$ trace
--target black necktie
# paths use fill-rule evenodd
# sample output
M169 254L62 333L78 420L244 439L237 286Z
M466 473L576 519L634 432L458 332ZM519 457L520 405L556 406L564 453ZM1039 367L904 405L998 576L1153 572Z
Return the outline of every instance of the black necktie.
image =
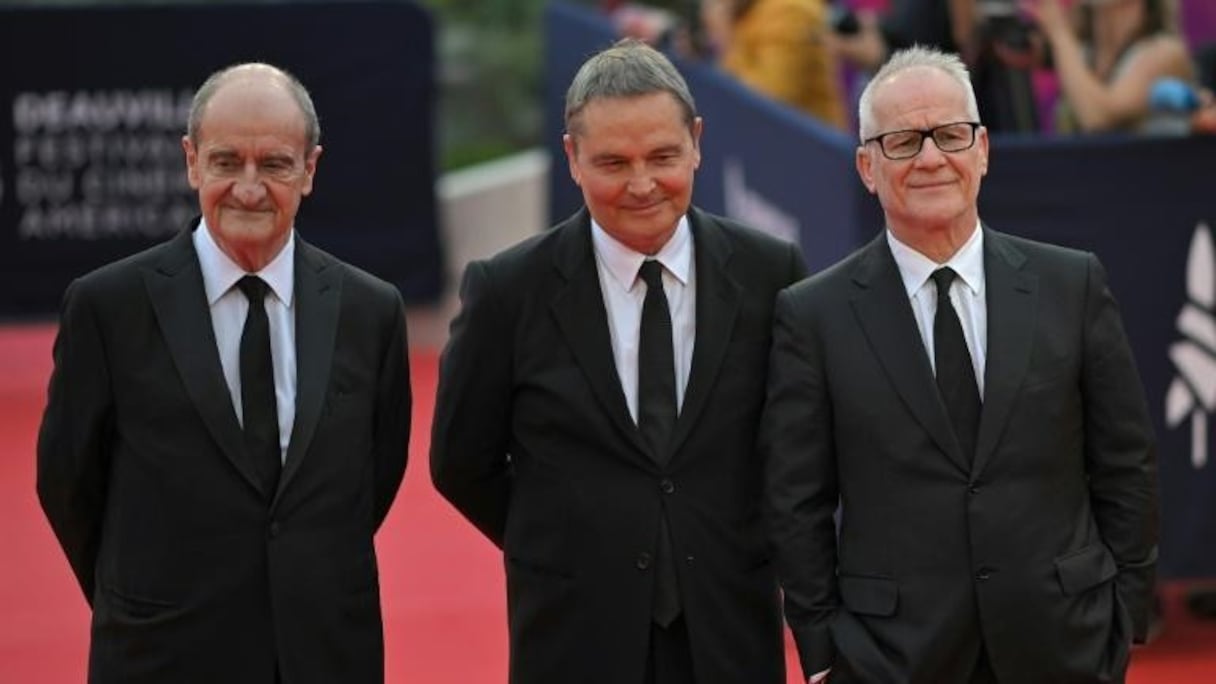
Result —
M951 269L944 266L931 274L937 288L937 309L934 321L934 348L937 386L952 422L956 436L965 456L969 461L974 458L981 405L975 373L959 319L949 296L950 286L957 274Z
M657 460L662 464L668 459L667 451L677 415L676 403L675 370L671 320L667 299L662 286L662 266L658 261L646 260L639 269L639 276L645 281L647 288L642 310L638 357L638 426Z
M656 460L664 465L669 457L669 446L677 415L672 325L667 299L662 286L662 266L657 260L646 260L639 269L639 277L645 281L647 288L642 310L638 355L638 427ZM669 530L665 512L660 518L659 534L655 562L655 586L652 603L652 619L661 626L669 626L680 613L680 599ZM671 483L665 479L664 493L671 489Z
M243 329L240 346L240 372L243 415L243 428L247 452L262 477L267 491L272 498L277 487L281 465L281 455L275 387L270 341L269 325L264 302L269 287L260 277L247 275L236 284L249 300L249 310Z

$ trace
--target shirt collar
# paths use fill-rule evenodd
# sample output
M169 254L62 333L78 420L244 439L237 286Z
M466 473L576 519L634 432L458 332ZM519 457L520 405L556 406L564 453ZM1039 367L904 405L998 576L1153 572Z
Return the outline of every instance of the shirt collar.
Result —
M201 219L193 234L193 241L198 256L208 303L212 305L232 288L247 273L219 248L206 225L205 219ZM269 264L256 274L265 281L278 299L290 309L293 303L294 281L294 228L285 245Z
M690 276L692 258L691 241L691 233L687 216L681 216L675 231L664 246L652 257L633 250L611 236L593 218L591 222L593 246L598 258L614 280L626 291L632 290L636 283L638 271L643 261L649 258L659 261L680 283L686 285Z
M976 296L982 295L984 286L983 251L983 227L978 223L971 236L957 252L945 263L939 264L902 242L888 229L886 233L888 242L899 271L908 296L913 297L922 288L937 269L946 266L952 268L966 287Z

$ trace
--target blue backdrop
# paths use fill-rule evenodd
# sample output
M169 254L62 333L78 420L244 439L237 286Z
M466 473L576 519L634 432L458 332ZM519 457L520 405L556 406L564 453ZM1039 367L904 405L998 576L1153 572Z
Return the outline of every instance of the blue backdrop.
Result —
M238 61L268 61L292 71L311 91L321 120L323 149L313 194L303 204L296 226L306 239L396 284L408 301L427 301L439 296L442 270L436 223L432 113L435 96L432 27L429 15L411 2L357 2L336 4L18 9L0 10L0 160L0 318L54 313L65 286L74 276L169 237L197 212L197 200L187 185L180 143L192 91L210 72Z
M993 137L989 172L980 195L981 218L997 230L1096 252L1106 266L1138 361L1157 432L1163 496L1162 573L1167 576L1216 576L1216 455L1204 461L1216 429L1206 430L1210 411L1216 410L1216 253L1208 227L1216 228L1216 137L1173 139L1092 138L1072 139ZM854 165L855 140L754 94L708 66L680 62L706 124L694 202L708 210L729 215L799 242L812 269L822 269L870 239L883 226L880 207L859 182ZM546 14L546 138L554 160L550 198L554 218L566 216L581 204L580 192L569 179L560 142L564 91L581 62L614 40L612 29L602 18L582 8L553 3Z

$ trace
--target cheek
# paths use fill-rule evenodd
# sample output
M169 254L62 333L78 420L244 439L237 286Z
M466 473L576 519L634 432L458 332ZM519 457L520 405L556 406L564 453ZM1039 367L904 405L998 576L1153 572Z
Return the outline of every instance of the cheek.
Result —
M276 207L283 209L293 209L298 206L305 191L304 187L293 184L276 184L269 187L269 194Z
M601 204L610 204L619 196L624 186L609 179L598 179L593 176L587 175L583 175L581 186L589 199Z
M658 181L668 194L673 195L684 195L690 192L693 185L693 167L676 170L661 176Z
M206 207L218 204L223 198L227 192L229 184L220 182L209 182L205 180L199 188L200 202Z

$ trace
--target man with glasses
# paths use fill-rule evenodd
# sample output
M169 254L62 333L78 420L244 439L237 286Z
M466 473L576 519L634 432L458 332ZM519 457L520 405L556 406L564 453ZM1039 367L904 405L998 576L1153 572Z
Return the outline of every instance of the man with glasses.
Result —
M767 401L761 425L761 451L766 467L766 504L787 610L804 671L814 681L882 683L1123 682L1131 643L1144 637L1156 554L1157 494L1153 439L1142 388L1116 306L1097 258L1088 253L1028 241L991 230L978 219L977 198L990 150L965 67L954 55L914 47L893 56L867 87L860 101L858 174L885 210L886 231L840 263L784 291L778 297Z

